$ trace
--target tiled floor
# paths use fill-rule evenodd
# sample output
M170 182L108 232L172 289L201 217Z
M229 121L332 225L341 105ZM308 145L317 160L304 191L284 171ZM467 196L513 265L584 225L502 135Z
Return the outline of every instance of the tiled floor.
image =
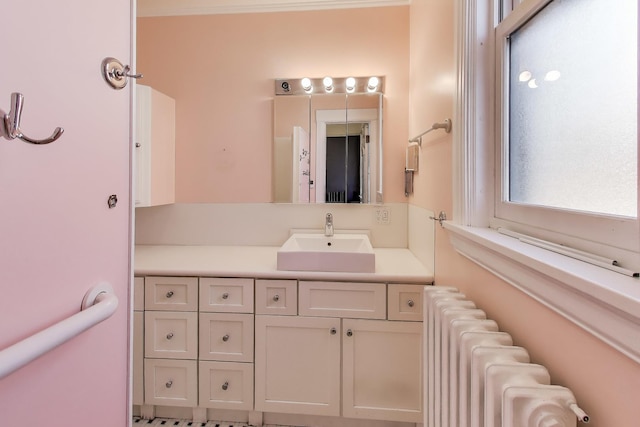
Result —
M190 420L180 420L161 418L156 418L152 420L147 420L134 417L132 424L135 427L139 426L150 427L250 427L246 424L242 423L211 421L205 423L189 421Z
M205 423L189 421L190 420L179 420L163 418L156 418L152 420L146 420L138 417L134 417L132 423L132 427L201 427L252 427L244 423L236 422L209 421ZM292 427L290 426L286 426L266 425L263 427Z

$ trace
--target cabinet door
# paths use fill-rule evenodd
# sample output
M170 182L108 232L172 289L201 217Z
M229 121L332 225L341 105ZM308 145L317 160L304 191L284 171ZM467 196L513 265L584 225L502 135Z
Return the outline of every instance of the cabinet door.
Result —
M154 358L189 359L196 359L198 354L198 320L197 313L191 312L164 312L146 311L144 323L145 332L144 333L145 339L144 343L145 357Z
M257 279L255 284L256 314L275 315L297 315L297 280L291 280Z
M387 307L386 298L386 285L381 283L332 282L313 281L299 281L299 314L307 316L321 316L378 319L385 319Z
M145 403L151 405L193 407L197 405L197 385L198 381L197 374L197 362L193 360L144 359L144 381L145 385L144 389Z
M254 313L254 283L253 279L239 278L206 278L204 277L200 279L200 301L199 306L201 312L221 312Z
M414 321L422 321L422 304L423 285L397 284L390 284L388 287L388 320Z
M352 319L343 319L343 416L347 417L422 423L422 323L414 322L398 322Z
M144 279L145 299L145 309L156 311L196 311L198 307L198 277L162 277L148 276Z
M252 314L206 313L200 313L199 318L199 360L206 360L231 361L244 362L252 362L254 350L254 320Z
M340 415L340 319L284 316L256 316L255 389L255 407L257 411L320 415Z
M253 364L247 363L199 361L199 406L208 408L242 410L253 410Z

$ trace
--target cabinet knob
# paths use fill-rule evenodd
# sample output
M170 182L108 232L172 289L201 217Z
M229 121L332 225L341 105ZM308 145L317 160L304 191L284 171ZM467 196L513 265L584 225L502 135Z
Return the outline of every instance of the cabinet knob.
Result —
M170 292L167 292L166 296L167 298L171 298L174 294L174 292L172 291L168 291Z
M349 338L350 337L353 335L353 331L350 329L349 328L346 332L346 334Z
M277 302L277 300L278 302L280 298L278 294L277 294L273 296L273 301Z
M227 390L229 386L229 382L227 380L222 386L222 390L226 390L225 391Z
M414 305L414 301L410 299L407 301L407 305L410 307L413 307Z
M168 388L171 388L173 383L173 382L174 381L170 380L168 381L167 381L165 385L167 389Z
M231 337L227 334L223 336L222 339L225 342L227 342L230 338Z
M170 340L173 338L174 334L171 332L167 334L166 337L169 341Z
M334 327L330 329L330 331L331 335L335 335L337 333L337 329Z
M229 293L226 292L222 294L222 299L226 299L225 300L229 298Z

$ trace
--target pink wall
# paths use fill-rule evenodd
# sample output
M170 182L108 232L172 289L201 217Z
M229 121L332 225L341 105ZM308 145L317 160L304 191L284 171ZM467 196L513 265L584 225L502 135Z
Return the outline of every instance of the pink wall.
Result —
M143 83L176 98L176 202L271 202L271 163L272 151L274 78L363 75L382 75L386 77L384 138L385 144L385 202L405 201L403 192L404 144L407 137L407 123L409 60L409 7L403 6L325 11L174 17L138 18L138 68L145 76Z
M640 366L628 358L493 275L455 252L449 242L447 232L436 226L436 245L435 278L437 285L449 285L457 287L512 335L516 344L525 347L531 354L533 362L543 364L549 369L553 382L571 388L582 407L591 415L593 427L627 426L637 425L640 418L638 395L640 388ZM453 115L455 66L454 59L454 3L446 0L413 0L411 7L410 134L423 132L432 122ZM452 215L452 165L451 136L440 132L435 135L429 134L432 145L423 148L420 169L415 181L415 192L409 203L435 211L443 210Z

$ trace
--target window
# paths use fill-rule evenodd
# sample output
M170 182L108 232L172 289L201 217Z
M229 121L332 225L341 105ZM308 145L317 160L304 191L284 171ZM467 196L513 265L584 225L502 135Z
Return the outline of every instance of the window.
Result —
M469 0L461 3L456 11L458 78L454 124L454 220L443 223L456 250L505 281L640 363L640 341L633 339L640 323L640 289L638 279L538 247L495 231L499 227L613 258L634 271L640 270L640 228L638 223L637 84L637 0L492 0ZM558 170L566 175L555 176L549 191L555 191L571 178L570 163L584 165L581 151L592 151L591 140L606 143L598 148L596 168L604 165L613 173L626 166L627 157L610 157L613 150L629 150L629 187L627 204L614 200L603 203L598 196L589 206L579 196L577 204L563 196L552 199L546 194L535 194L524 188L522 180L536 181L547 177L531 177L529 163L516 167L523 150L530 154L546 156L535 167L547 168L553 162L565 163ZM576 91L584 98L567 107L566 95L556 98L540 97L541 89L559 90L558 84L576 80L573 65L613 62L613 77L602 71L592 74L590 84L608 89L585 97L593 87ZM586 193L585 201L594 190L585 184L571 191ZM559 61L580 50L583 54L565 64ZM625 108L620 117L609 113L617 108ZM610 181L617 191L621 184L614 179ZM515 146L528 138L530 145ZM592 21L587 30L583 25L587 19ZM616 88L623 78L631 80ZM562 54L552 55L559 48L564 49ZM622 70L623 63L634 69ZM566 149L565 143L579 144ZM535 128L529 120L537 120ZM559 156L564 149L568 156ZM620 140L629 137L623 145Z
M582 249L589 250L589 242L597 242L600 252L604 246L638 253L637 25L637 0L541 0L518 4L512 11L502 10L504 20L496 26L496 109L498 152L494 227L505 226L548 238L562 244L566 235L573 246L581 246L580 240L587 243Z

